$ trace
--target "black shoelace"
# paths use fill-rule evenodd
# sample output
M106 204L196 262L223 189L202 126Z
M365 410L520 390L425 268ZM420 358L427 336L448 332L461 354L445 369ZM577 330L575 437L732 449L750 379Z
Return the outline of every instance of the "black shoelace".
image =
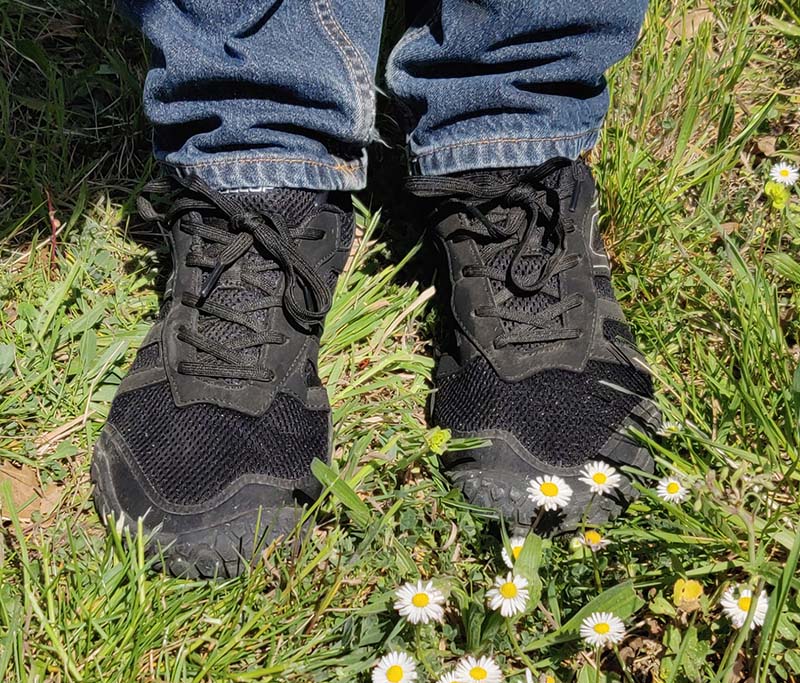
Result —
M166 214L158 213L151 202L141 195L136 203L143 220L169 226L180 220L180 230L201 239L202 249L189 251L185 263L188 267L198 267L207 272L199 294L184 293L181 302L205 315L242 326L250 331L224 344L185 326L178 330L178 338L219 362L181 361L177 369L181 374L220 378L271 381L275 374L268 368L256 367L245 351L250 348L288 342L286 336L264 328L256 321L258 312L282 306L294 323L310 332L323 320L331 305L331 292L317 272L298 251L294 241L319 239L324 236L321 230L302 226L290 227L282 216L276 213L256 212L242 205L235 196L213 190L197 178L183 179L168 177L146 184L142 193L163 194L178 190ZM255 304L239 310L208 300L224 271L246 255L254 244L264 257L262 264L241 271L241 281L266 295ZM283 293L278 295L273 282L268 282L265 273L278 270L283 276ZM197 220L196 215L221 217L222 227ZM331 207L318 206L305 219L304 224L320 211ZM304 292L309 303L297 301L297 290Z
M507 306L516 297L532 296L540 292L553 277L577 265L581 258L576 254L566 254L565 234L574 229L574 223L562 217L560 211L562 198L556 190L546 187L541 181L555 171L574 165L569 159L555 158L524 173L504 179L495 172L476 173L467 177L415 177L406 182L409 191L420 197L445 197L449 198L435 210L433 221L437 222L454 213L465 213L473 219L462 229L451 235L450 239L476 239L483 243L481 250L482 263L466 266L461 273L466 277L482 277L501 283L502 287L495 295L495 305L475 308L474 314L479 317L494 317L522 325L520 331L503 333L494 339L495 347L557 341L579 337L581 330L555 326L554 321L568 311L583 304L583 296L573 293L535 313L526 313ZM543 246L547 241L555 244L553 251L545 259L538 273L528 277L521 276L519 267L524 256L544 252ZM508 268L502 269L487 266L494 257L507 249L514 249ZM570 208L575 209L582 185L580 171L573 170ZM490 210L500 205L509 211L507 221L496 226L487 216Z

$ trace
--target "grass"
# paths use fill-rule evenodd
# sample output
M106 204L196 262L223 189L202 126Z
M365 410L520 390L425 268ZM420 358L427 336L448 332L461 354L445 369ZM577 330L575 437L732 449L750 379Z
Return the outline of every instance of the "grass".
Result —
M616 267L614 284L656 374L659 403L672 428L651 446L661 472L681 475L693 488L689 502L665 506L649 492L605 532L614 544L591 558L567 542L530 538L519 562L535 594L529 614L508 624L485 614L483 598L487 584L503 569L493 521L448 489L431 450L441 436L425 427L424 406L432 364L427 349L429 287L390 255L377 200L364 192L356 205L362 239L340 286L324 341L321 369L335 406L336 456L332 467L317 472L327 485L310 531L266 552L257 572L223 584L174 580L149 573L140 538L105 535L90 503L88 460L117 385L158 308L159 247L130 214L136 190L153 172L138 95L145 63L142 43L113 17L108 2L23 3L0 0L0 260L0 415L0 511L0 676L9 681L361 681L384 651L397 646L415 653L431 678L464 652L493 653L514 681L526 667L560 681L794 681L800 670L800 522L798 454L800 443L800 262L800 200L796 192L786 208L777 209L764 189L769 167L778 159L800 162L800 12L792 2L653 0L640 45L611 75L612 109L592 161L602 187L603 224ZM416 631L395 618L391 591L416 576L437 577L451 604L445 624ZM767 588L771 607L762 629L734 630L717 605L724 588L739 582ZM619 648L598 655L577 643L575 626L588 608L608 607L625 619L629 635ZM678 578L700 580L704 593L696 603L676 605L672 589Z

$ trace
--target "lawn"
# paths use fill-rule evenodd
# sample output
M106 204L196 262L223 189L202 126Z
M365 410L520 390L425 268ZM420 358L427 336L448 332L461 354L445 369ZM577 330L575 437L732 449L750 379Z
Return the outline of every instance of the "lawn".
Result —
M614 285L656 376L657 400L668 423L651 447L661 476L675 475L690 489L684 503L665 503L654 494L656 480L642 482L642 496L625 515L602 531L611 544L596 554L566 538L529 538L517 563L532 593L526 614L505 620L487 610L485 595L495 577L506 571L501 555L505 530L485 511L469 507L437 471L437 455L448 436L427 428L424 410L432 365L428 342L434 319L424 251L381 194L358 193L359 240L348 270L341 280L324 338L321 372L334 404L336 454L332 466L318 470L326 492L309 514L313 523L266 553L249 575L223 583L176 580L149 572L141 538L105 532L91 504L89 457L117 386L157 311L165 251L132 211L137 190L157 171L148 157L148 133L138 100L147 50L111 11L110 2L0 0L0 513L0 677L6 681L367 681L375 661L391 649L405 650L417 660L421 681L433 681L465 654L492 655L510 681L570 681L728 682L800 681L800 470L800 193L767 183L773 164L800 162L800 7L795 0L706 2L653 0L636 53L611 73L612 109L591 161L599 180L605 240L615 263ZM432 579L448 600L443 623L411 626L392 609L396 588L419 577ZM725 590L741 585L769 593L767 620L758 628L735 628L719 604ZM626 636L618 647L595 651L580 640L577 626L592 611L610 611L625 621Z

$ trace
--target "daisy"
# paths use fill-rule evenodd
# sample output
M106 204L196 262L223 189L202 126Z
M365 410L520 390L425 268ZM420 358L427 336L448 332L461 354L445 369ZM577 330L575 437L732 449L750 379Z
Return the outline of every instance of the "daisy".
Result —
M751 590L740 586L736 588L728 588L723 595L721 603L724 612L730 619L735 628L742 628L750 610L753 597ZM768 607L768 595L763 589L758 597L750 627L752 628L763 625ZM738 598L734 596L738 593Z
M657 493L658 497L667 502L680 503L686 499L689 494L689 490L683 485L681 481L673 477L665 477L659 481L657 488Z
M504 562L509 568L513 568L515 562L518 558L522 550L525 540L525 536L514 536L509 541L509 545L511 549L511 553L510 555L504 546L502 550L502 557Z
M485 656L478 658L470 656L465 656L458 664L454 672L458 683L501 683L503 680L503 676L499 667L491 657Z
M581 472L584 476L579 479L588 485L592 493L603 495L609 494L619 486L621 478L616 469L601 461L593 461L585 465Z
M552 511L566 506L570 501L572 494L572 488L561 478L552 474L552 476L537 477L530 481L530 485L527 490L530 498L538 507L542 507L547 511Z
M380 658L376 664L372 674L372 683L405 683L417 680L416 666L414 661L408 654L398 651L392 651Z
M528 582L524 577L509 572L505 577L499 576L495 579L494 587L487 591L486 597L490 608L494 610L499 610L502 616L509 617L525 611L529 595L527 588Z
M618 644L623 639L625 632L623 621L611 613L607 612L595 612L583 620L580 629L580 634L587 644L597 647L601 647L607 644Z
M422 623L426 624L432 621L441 621L444 612L443 607L445 600L444 595L434 587L431 581L424 583L420 579L416 584L406 583L395 592L397 599L394 604L395 609L412 624Z
M785 162L779 162L772 167L770 171L770 178L774 181L788 187L792 186L797 182L800 177L800 173L797 167L794 166Z
M610 544L610 540L606 539L597 530L587 530L580 536L578 538L579 543L584 546L595 552L606 547Z

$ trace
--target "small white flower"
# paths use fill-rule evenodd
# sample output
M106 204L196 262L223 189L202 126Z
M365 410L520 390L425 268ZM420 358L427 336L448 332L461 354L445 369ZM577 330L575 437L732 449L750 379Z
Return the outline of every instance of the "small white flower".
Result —
M598 531L589 529L581 535L578 538L579 543L584 546L589 548L591 551L595 552L608 546L612 542L602 536Z
M397 599L394 604L395 609L412 624L422 623L426 624L432 621L440 621L443 617L444 612L443 605L445 601L444 595L434 587L431 581L424 583L420 580L415 583L406 583L395 592Z
M438 678L436 683L460 683L455 671L444 674Z
M535 477L531 482L527 490L530 498L538 507L542 507L547 511L552 511L566 506L570 501L572 494L572 488L561 478L554 475Z
M501 683L503 680L503 675L499 667L491 657L485 656L478 658L470 656L466 656L458 663L454 672L459 683Z
M690 490L686 488L681 481L674 477L665 477L659 481L657 488L657 493L658 497L665 501L675 503L680 503L688 497Z
M380 658L376 664L372 674L372 683L405 683L417 680L416 664L413 659L404 652L396 651L392 651Z
M656 433L661 436L670 436L681 433L684 429L684 425L679 422L669 421L665 421L660 424L659 428Z
M797 167L794 166L785 162L779 162L772 167L770 171L770 178L774 181L789 187L793 186L797 182L800 177L800 173Z
M494 610L499 610L502 616L509 617L525 611L529 595L527 588L528 582L524 577L509 572L505 577L499 576L495 579L494 587L487 591L486 597L489 607Z
M623 638L625 634L625 630L623 621L611 613L607 612L595 612L583 620L580 629L580 634L587 644L597 647L601 647L607 644L618 644Z
M721 603L724 612L730 619L734 627L738 629L743 626L750 610L753 597L751 590L740 586L728 588L723 595ZM768 597L766 592L762 591L758 597L750 627L754 628L763 625L768 607Z
M525 536L514 536L509 541L509 545L511 549L511 556L504 546L502 550L502 558L507 567L513 568L514 564L522 550L525 540Z
M579 479L588 485L592 493L603 495L610 493L618 487L621 481L621 477L615 468L601 461L594 461L586 464L581 473L585 475Z

